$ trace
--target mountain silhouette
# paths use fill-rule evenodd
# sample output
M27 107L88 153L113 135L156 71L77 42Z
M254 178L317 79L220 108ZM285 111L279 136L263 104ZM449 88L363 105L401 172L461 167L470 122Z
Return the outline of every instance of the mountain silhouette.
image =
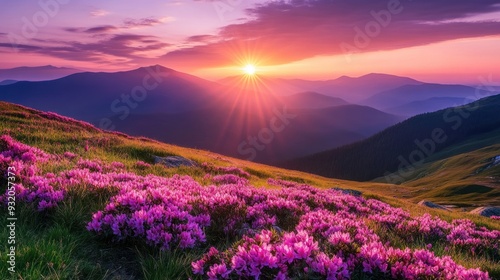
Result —
M38 82L19 82L10 85L0 86L0 99L46 111L50 111L92 123L104 129L122 131L133 135L149 137L174 144L205 149L242 158L271 163L306 155L358 141L402 120L402 118L365 106L349 105L344 100L311 92L307 92L286 96L277 96L251 87L245 88L223 85L157 65L128 71L112 73L79 73L55 80ZM295 116L286 120L286 114ZM250 143L257 138L258 143Z
M82 72L81 70L69 68L61 67L55 67L51 65L46 66L32 67L19 67L7 69L0 69L0 81L10 80L27 81L37 81L52 80L64 77L75 73Z

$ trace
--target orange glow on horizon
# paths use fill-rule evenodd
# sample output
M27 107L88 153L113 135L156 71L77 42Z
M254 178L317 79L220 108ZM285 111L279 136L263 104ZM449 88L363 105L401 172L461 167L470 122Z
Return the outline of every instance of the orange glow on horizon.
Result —
M310 80L321 80L334 79L344 75L357 77L371 73L383 73L410 77L424 82L447 83L474 84L478 82L478 76L486 76L492 73L498 73L500 69L500 58L497 54L500 43L500 36L491 36L487 37L453 40L421 46L410 47L396 50L361 53L354 54L349 62L343 55L318 56L284 64L273 64L268 60L261 59L262 54L256 55L248 49L243 49L230 46L229 50L234 58L232 65L258 65L257 74L262 77L294 78ZM235 71L242 71L242 67L228 65L219 67L194 69L194 74L209 79L215 80L234 75ZM403 61L411 61L411 63L400 63ZM181 69L188 71L193 69Z

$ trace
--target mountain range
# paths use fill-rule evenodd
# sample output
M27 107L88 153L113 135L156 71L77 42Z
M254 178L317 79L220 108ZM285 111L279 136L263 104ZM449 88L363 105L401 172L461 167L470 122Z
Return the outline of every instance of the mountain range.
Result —
M313 81L298 79L271 78L265 77L259 78L255 83L259 85L264 90L271 92L276 95L287 95L294 94L298 92L309 91L317 92L326 95L340 98L352 103L357 103L374 94L407 85L419 85L424 83L418 81L410 78L396 76L392 75L372 73L362 76L354 78L354 77L343 76L336 79ZM240 77L230 77L220 80L219 82L226 85L234 85L232 86L242 85Z
M373 73L358 77L343 76L336 79L319 81L312 81L297 79L288 79L263 77L258 79L251 84L253 88L280 96L292 95L298 92L313 92L340 99L349 103L368 106L392 114L409 117L446 108L469 103L476 100L477 91L484 92L471 86L424 83L410 78L377 73ZM242 83L240 77L230 77L218 81L223 84L234 87L247 87L247 83Z
M106 129L114 129L135 135L147 136L170 143L215 151L225 154L269 163L303 156L363 139L404 119L403 118L361 105L349 104L344 100L311 92L305 92L284 96L226 86L157 65L124 72L110 73L79 73L55 80L38 82L19 82L10 85L0 86L0 99L46 111L51 111L95 124ZM283 115L293 116L288 121Z
M423 84L417 85L406 85L378 93L369 97L364 100L360 101L360 103L388 112L411 116L420 113L424 113L431 112L453 106L464 105L476 100L482 90L467 86L459 85Z
M499 142L497 137L500 127L500 118L498 111L500 104L500 95L493 95L466 105L445 109L430 113L419 115L384 130L365 140L345 146L287 162L281 165L285 167L309 172L325 176L360 181L365 181L377 179L394 183L400 183L413 180L419 176L414 175L416 169L425 164L461 153L468 152ZM441 151L449 150L446 154L439 156Z
M326 151L363 140L411 116L452 106L461 101L465 103L473 100L475 89L468 86L428 84L408 78L381 74L370 74L358 78L342 77L333 80L315 81L261 77L230 77L216 82L207 80L158 65L133 70L110 73L104 72L83 72L45 81L20 81L0 86L0 100L24 105L45 111L50 111L92 123L103 129L121 131L132 135L145 136L169 143L218 152L226 155L268 163L278 163ZM44 73L53 66L32 69L32 76L42 77L33 73L38 71Z
M71 68L61 67L57 67L50 65L45 66L33 67L19 67L7 69L0 69L0 85L17 81L40 81L51 80L61 78L75 73L82 72L81 70Z

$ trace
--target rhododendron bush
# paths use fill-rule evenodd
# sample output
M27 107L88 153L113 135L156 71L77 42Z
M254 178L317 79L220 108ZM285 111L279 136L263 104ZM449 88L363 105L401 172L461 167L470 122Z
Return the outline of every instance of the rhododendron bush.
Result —
M267 182L276 189L256 188L250 184L251 175L238 168L201 165L207 174L202 181L211 183L205 186L191 177L175 175L169 178L153 175L140 176L126 171L126 166L120 162L107 163L96 160L83 159L69 151L62 155L51 155L40 150L20 143L8 136L1 136L0 141L0 172L6 173L8 166L15 166L19 182L16 187L18 200L40 211L49 213L61 203L72 188L84 186L89 193L108 189L112 195L106 206L93 214L86 228L98 236L120 242L142 242L163 250L201 248L209 248L201 258L192 263L192 274L209 279L348 279L352 278L391 279L489 279L487 272L458 265L450 257L435 255L430 244L438 242L447 247L500 261L500 232L481 227L468 220L456 220L448 222L427 214L413 218L408 212L377 200L350 195L334 189L320 190L308 185L272 179ZM379 235L382 230L408 242L426 242L418 249L396 247ZM71 167L56 174L42 172L41 164L59 162ZM228 248L215 248L228 238L237 242ZM143 169L150 167L148 163L138 162L134 165Z

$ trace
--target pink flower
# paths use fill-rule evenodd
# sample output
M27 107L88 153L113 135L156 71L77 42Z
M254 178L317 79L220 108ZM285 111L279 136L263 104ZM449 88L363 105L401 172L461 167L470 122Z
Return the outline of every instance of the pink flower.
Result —
M280 187L276 189L254 188L249 182L249 174L237 167L217 167L207 165L203 167L216 185L205 186L188 176L175 175L170 178L148 174L144 176L126 171L126 166L120 162L106 163L99 160L80 159L75 163L66 161L77 156L67 151L63 156L52 155L19 142L4 134L0 139L0 173L5 174L15 168L15 190L16 202L29 205L41 212L49 212L65 200L68 192L85 187L90 194L105 191L114 195L102 209L94 213L86 226L87 230L123 242L141 242L163 250L206 247L208 240L235 239L237 244L220 252L213 246L198 260L191 264L194 273L204 278L216 279L290 279L298 274L307 279L346 279L356 276L363 278L430 279L489 279L488 273L458 265L448 256L439 257L432 252L434 241L445 247L445 251L454 248L479 256L498 257L500 250L500 231L485 228L465 219L448 222L429 214L413 217L406 211L374 199L353 196L336 190L320 190L308 185L269 178L268 183ZM415 241L426 242L423 249L395 249L388 243L383 244L374 227L409 243ZM57 173L45 172L41 165L46 163L62 166L74 165ZM0 195L0 204L5 205L9 194ZM135 167L146 168L151 165L138 161ZM57 115L49 114L45 116L71 122Z
M135 164L136 167L139 168L149 168L151 165L142 161L137 161Z
M74 160L72 159L76 158L76 154L69 152L65 152L63 155L64 157L70 160Z

